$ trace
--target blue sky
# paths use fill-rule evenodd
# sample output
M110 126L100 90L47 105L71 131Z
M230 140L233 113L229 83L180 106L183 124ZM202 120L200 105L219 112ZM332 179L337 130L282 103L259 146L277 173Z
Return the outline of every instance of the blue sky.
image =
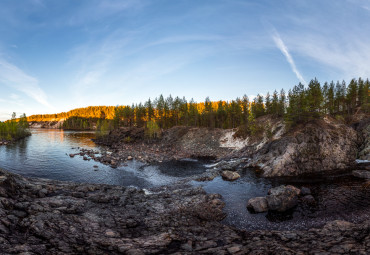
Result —
M370 76L370 0L364 0L268 0L196 0L128 0L124 1L104 0L0 0L0 120L8 119L13 111L29 115L40 113L54 113L91 105L121 105L141 102L161 94L192 98L199 102L210 96L211 100L231 100L246 94L250 96L283 88L287 90L299 82L306 82L315 77L322 81L339 80Z

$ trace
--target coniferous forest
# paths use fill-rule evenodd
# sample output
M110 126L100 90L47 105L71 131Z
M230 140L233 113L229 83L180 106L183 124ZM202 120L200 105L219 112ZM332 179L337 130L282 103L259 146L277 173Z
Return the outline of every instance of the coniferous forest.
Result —
M159 127L164 129L179 125L190 126L228 129L252 124L256 118L267 115L283 118L286 122L292 126L325 116L330 115L339 119L343 119L358 112L370 113L370 98L369 89L370 83L368 79L364 80L360 78L351 80L348 84L344 81L320 83L317 79L312 79L306 87L301 82L288 91L281 90L268 93L264 96L258 94L251 102L246 95L231 101L212 101L207 97L204 102L197 103L192 99L188 101L183 98L169 96L165 98L161 95L153 100L150 99L144 103L122 106L100 106L75 109L66 113L42 115L35 115L28 117L28 121L40 121L57 120L61 118L66 118L62 128L69 129L92 129L95 123L97 128L105 130L120 126L133 127L144 127L149 123L155 122Z
M280 92L267 93L266 96L257 95L251 103L246 95L231 101L212 101L207 97L205 102L197 103L192 100L188 101L184 98L173 98L170 96L165 99L162 95L152 101L150 99L143 104L139 104L130 106L120 106L116 107L113 121L116 126L144 126L147 121L155 121L162 128L168 128L178 125L218 128L235 128L248 123L259 117L269 114L279 117L283 117L287 122L293 125L321 117L328 114L338 118L342 118L355 113L360 110L369 114L370 110L369 80L364 81L360 78L358 79L352 79L348 86L345 81L339 82L326 82L322 85L317 79L312 79L306 87L300 83L287 92L282 89Z

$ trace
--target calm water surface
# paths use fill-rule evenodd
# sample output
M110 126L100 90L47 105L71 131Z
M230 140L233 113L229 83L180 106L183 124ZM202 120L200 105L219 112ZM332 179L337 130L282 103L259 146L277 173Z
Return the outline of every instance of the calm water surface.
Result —
M79 153L79 148L93 149L99 151L105 150L95 144L90 140L95 137L94 132L89 132L67 131L51 129L33 129L31 136L14 144L6 146L0 146L0 168L29 177L45 178L58 180L91 183L100 183L116 185L133 186L141 188L148 188L172 183L182 178L203 172L205 168L202 163L196 161L176 162L171 162L159 165L148 166L136 161L130 161L127 166L124 166L114 169L109 166L93 161L84 161L81 156L69 157L69 153ZM95 164L99 168L94 168Z

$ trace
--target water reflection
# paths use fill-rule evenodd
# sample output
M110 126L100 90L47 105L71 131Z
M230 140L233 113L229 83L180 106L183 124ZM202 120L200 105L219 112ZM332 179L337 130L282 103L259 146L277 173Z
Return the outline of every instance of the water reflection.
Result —
M71 153L78 153L80 148L100 150L91 139L95 137L95 132L89 132L67 131L51 129L33 129L30 137L11 145L5 146L0 146L0 168L2 168L29 177L37 177L60 180L90 183L100 183L129 186L131 185L141 188L148 188L163 185L170 184L184 177L205 171L205 168L201 163L193 162L189 162L186 166L173 163L148 166L136 161L129 162L127 166L124 166L114 169L109 166L93 161L84 161L79 155L71 159L68 155ZM95 164L99 168L94 168Z

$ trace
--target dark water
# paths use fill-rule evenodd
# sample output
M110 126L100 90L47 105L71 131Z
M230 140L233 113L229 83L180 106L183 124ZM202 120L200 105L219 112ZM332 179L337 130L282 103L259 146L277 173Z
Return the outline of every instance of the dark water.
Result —
M370 218L370 188L366 186L365 181L354 177L347 173L334 173L327 175L313 175L302 178L293 178L267 179L257 177L254 169L247 169L241 174L241 178L233 182L224 181L221 177L217 177L213 180L208 182L192 182L196 185L201 185L208 193L218 193L222 195L226 205L224 211L228 214L224 222L239 228L246 229L270 229L281 230L306 229L323 226L326 222L334 220L345 220L358 223ZM316 201L316 205L310 206L300 203L297 208L285 213L265 213L253 214L248 211L246 207L247 203L250 198L261 196L266 196L269 189L283 184L291 184L299 188L304 187L310 188Z
M81 156L77 156L70 158L67 154L80 152L78 147L100 151L104 149L95 145L91 140L96 135L92 132L65 131L52 129L48 130L44 129L33 129L30 137L11 145L4 146L0 146L0 168L29 177L45 178L58 180L91 183L100 183L116 185L133 186L141 188L149 188L157 186L169 184L182 179L182 178L203 172L205 168L202 163L197 161L171 162L163 164L148 166L136 161L130 161L127 166L124 166L114 169L109 166L93 161L84 161ZM95 164L99 168L94 168Z

